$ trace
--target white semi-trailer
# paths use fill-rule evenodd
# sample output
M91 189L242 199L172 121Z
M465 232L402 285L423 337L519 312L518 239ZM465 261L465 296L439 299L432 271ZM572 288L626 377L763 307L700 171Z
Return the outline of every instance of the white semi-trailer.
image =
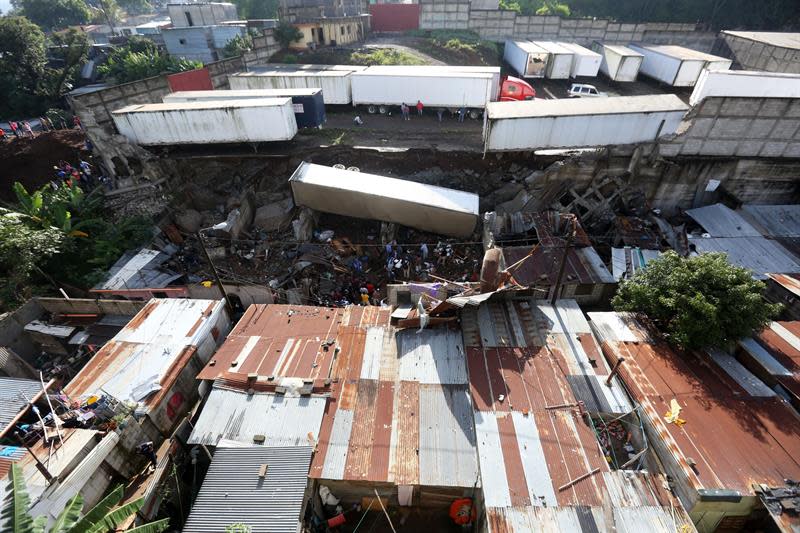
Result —
M701 74L693 90L689 103L693 106L701 102L705 97L739 97L762 98L800 98L800 74L777 73L756 71L704 70Z
M454 112L464 107L474 119L485 109L487 103L500 99L519 100L534 96L533 89L525 81L509 77L501 79L499 67L398 66L376 66L351 74L352 102L354 106L365 106L369 113L386 113L390 109L404 103L413 108L419 100L428 110L444 108Z
M249 143L290 140L297 134L297 125L291 98L275 98L130 105L112 112L112 118L119 132L133 142L142 145L173 145L223 143Z
M592 45L593 50L601 55L600 71L607 76L613 81L618 82L632 82L636 81L644 57L642 54L624 46L618 45L606 44L596 41Z
M732 61L728 59L704 53L676 45L648 45L631 43L630 48L644 56L640 71L647 76L674 87L694 87L703 69L718 70L726 70L730 68Z
M234 90L277 89L322 89L324 104L351 104L351 74L355 71L343 68L337 69L314 70L306 68L301 64L294 68L286 68L282 67L258 69L234 74L228 76L230 88ZM359 69L364 67L354 67Z
M598 73L602 60L602 56L598 53L575 43L558 42L559 45L567 49L573 53L570 75L572 78L581 77L596 77Z
M573 52L557 43L550 41L532 41L534 44L548 52L548 58L545 72L545 76L550 79L568 79L571 73L573 58Z
M504 61L510 65L522 78L543 78L545 76L549 54L546 50L528 41L520 41L506 40L504 48Z
M594 147L652 141L661 136L675 133L684 115L689 108L674 94L641 96L544 100L488 105L483 134L486 151L524 151L548 149Z

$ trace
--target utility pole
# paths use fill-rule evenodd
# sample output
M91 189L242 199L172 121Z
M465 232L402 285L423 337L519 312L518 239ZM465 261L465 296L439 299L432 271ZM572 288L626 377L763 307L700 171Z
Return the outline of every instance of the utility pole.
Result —
M566 236L563 253L560 264L550 303L554 306L559 295L563 276L568 256L568 252L571 247L576 233L577 225L576 215L569 215L572 223L571 227Z
M214 278L225 300L226 309L230 317L233 318L233 307L230 299L224 287L218 272L211 258L206 249L201 230L195 233L206 259L211 267Z

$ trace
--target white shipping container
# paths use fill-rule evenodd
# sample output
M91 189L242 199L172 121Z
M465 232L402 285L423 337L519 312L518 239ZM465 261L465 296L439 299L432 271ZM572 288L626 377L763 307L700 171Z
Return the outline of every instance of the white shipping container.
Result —
M495 91L493 74L480 72L450 72L440 69L424 70L411 66L369 68L361 72L353 73L351 77L353 105L399 105L405 103L412 107L419 99L425 107L433 108L437 107L458 108L462 106L469 108L484 108Z
M230 87L234 90L274 89L317 88L322 89L324 104L351 104L351 71L343 70L303 70L276 69L274 70L258 70L233 74L228 76Z
M132 105L112 112L112 117L118 131L133 142L142 145L167 145L280 141L292 139L298 131L291 99L283 98L235 100L222 102L215 101Z
M559 45L569 50L573 53L570 75L572 77L596 77L602 61L602 56L598 53L574 43L570 43L558 42Z
M477 194L399 179L335 168L303 162L292 175L289 181L293 194L295 205L308 207L318 211L360 218L391 222L439 234L465 238L473 233L479 216L479 198Z
M742 97L765 98L800 98L800 74L724 70L720 71L704 70L701 74L690 98L690 105L695 105L701 102L705 97Z
M540 100L533 101L493 103L488 106L484 130L485 151L523 151L543 149L592 147L653 141L656 137L675 133L688 107L675 95L657 95L580 99Z
M320 91L320 89L265 89L261 90L211 90L189 91L179 91L167 94L161 99L165 103L202 101L255 99L300 96L310 96Z
M595 41L592 48L601 55L601 60L600 71L614 81L619 82L632 82L636 80L644 57L643 55L627 47L619 45L611 45L605 44Z
M524 41L518 41L506 40L504 47L504 61L510 65L522 78L543 78L545 75L549 53L540 47L530 42Z
M653 45L631 44L632 49L643 54L644 58L641 68L641 72L650 77L672 86L679 87L691 87L695 85L703 69L708 68L715 70L726 70L731 66L731 61L720 57L707 54L683 47L674 45Z
M549 55L546 70L546 77L550 79L569 79L572 67L573 54L569 49L565 48L557 43L549 41L533 41L534 44L547 51Z
M493 79L493 91L491 97L491 101L497 101L500 88L501 68L490 66L449 66L437 65L435 66L427 65L413 66L374 66L366 67L362 70L368 69L372 73L387 73L391 75L405 75L409 68L416 74L433 75L447 73L478 73L491 75Z

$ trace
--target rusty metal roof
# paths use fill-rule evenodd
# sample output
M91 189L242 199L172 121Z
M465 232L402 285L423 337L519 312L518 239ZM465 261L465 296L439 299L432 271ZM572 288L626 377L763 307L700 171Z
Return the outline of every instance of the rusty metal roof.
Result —
M767 276L782 287L796 296L800 297L800 274L776 274L768 273Z
M589 313L590 320L601 338L603 349L611 363L624 357L625 361L620 367L620 375L635 401L642 406L644 423L663 441L659 445L666 453L660 454L667 470L677 482L683 502L694 502L703 490L729 490L745 495L753 495L753 483L762 483L774 487L783 485L785 479L797 479L800 475L800 425L793 410L781 398L753 396L706 354L688 353L678 354L663 342L645 336L643 327L629 316L620 316L615 313ZM665 421L663 414L669 411L672 398L681 406L680 418L687 422L681 426Z
M530 257L521 263L513 272L514 279L523 286L550 285L555 284L563 252L563 246L547 246L539 245ZM615 280L593 247L573 247L568 250L567 259L563 280L564 284L613 284ZM505 265L512 265L529 255L532 247L524 246L502 248Z
M798 411L800 411L800 321L788 321L786 322L773 322L752 338L742 340L738 344L760 372L760 377L764 379L785 397L789 399Z
M193 356L202 347L201 357L207 358L215 345L215 340L227 330L228 322L222 301L185 299L151 299L126 326L101 348L65 388L65 392L74 399L106 394L119 400L141 403L149 409L158 404Z

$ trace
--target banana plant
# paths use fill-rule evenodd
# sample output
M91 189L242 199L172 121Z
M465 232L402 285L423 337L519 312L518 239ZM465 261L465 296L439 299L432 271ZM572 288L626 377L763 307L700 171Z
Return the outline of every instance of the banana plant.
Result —
M123 522L137 512L143 506L143 497L118 507L116 507L123 497L123 487L119 485L96 505L84 515L80 515L84 504L83 496L79 493L69 500L50 528L46 528L48 520L46 516L32 517L29 512L30 500L20 467L16 464L12 464L8 477L7 492L0 517L0 527L4 533L104 533L115 530ZM126 530L130 533L159 533L168 529L169 519L164 519Z

